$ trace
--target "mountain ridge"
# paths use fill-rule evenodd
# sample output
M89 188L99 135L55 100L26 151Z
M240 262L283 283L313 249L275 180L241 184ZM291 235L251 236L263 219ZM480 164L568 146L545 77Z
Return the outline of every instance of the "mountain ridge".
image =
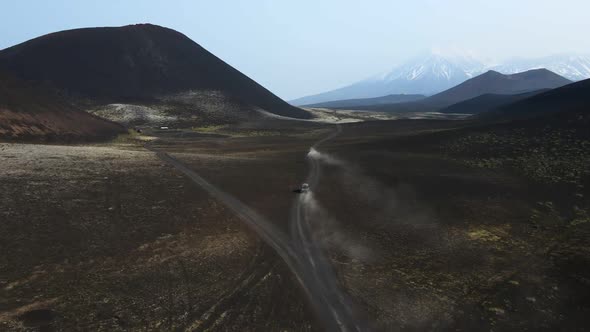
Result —
M517 58L508 60L499 65L494 66L490 68L506 74L511 74L532 69L544 68L556 73L573 81L578 81L590 78L590 55L568 54L564 54L560 55L554 55L535 59Z
M393 94L417 94L432 95L461 83L473 76L484 68L484 64L470 57L450 57L439 54L426 54L414 58L384 74L377 75L341 88L322 93L300 98L290 101L293 105L301 105L346 99L373 98Z
M497 94L512 95L530 92L543 89L554 89L571 83L572 82L560 76L545 69L538 69L510 75L506 75L492 70L464 82L454 87L437 94L418 101L405 103L382 105L369 105L357 109L396 112L400 112L437 111L458 103L486 94Z
M429 102L434 102L440 105L447 104L446 106L485 94L518 94L543 89L550 89L560 87L572 82L546 69L535 69L515 74L504 74L491 70L464 82L459 85L428 98Z
M398 94L402 93L411 94L419 93L429 95L433 95L448 89L489 70L495 70L504 74L512 74L533 69L545 68L573 81L590 78L590 56L582 55L559 55L533 59L516 59L507 60L502 63L481 60L469 54L446 54L440 52L416 57L407 61L387 72L351 84L341 88L292 100L290 102L295 105L311 104L345 99L372 98L392 94ZM427 87L418 85L415 77L419 72L423 75L432 73L430 81L423 77L422 81ZM442 80L435 80L447 75L451 63L455 66L451 72L455 73L454 79ZM447 63L448 65L436 70L438 64ZM432 60L428 64L423 63L428 59Z

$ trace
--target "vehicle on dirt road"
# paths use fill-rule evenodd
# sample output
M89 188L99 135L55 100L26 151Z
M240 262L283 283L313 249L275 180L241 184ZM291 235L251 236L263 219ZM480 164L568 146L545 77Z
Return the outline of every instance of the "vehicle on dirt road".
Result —
M309 190L309 184L305 183L303 183L300 187L292 191L299 194L308 192Z

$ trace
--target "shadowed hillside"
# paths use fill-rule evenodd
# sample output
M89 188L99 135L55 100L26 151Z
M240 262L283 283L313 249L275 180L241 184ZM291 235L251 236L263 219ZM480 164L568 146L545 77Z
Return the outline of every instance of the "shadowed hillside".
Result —
M554 118L563 120L568 119L576 121L578 117L583 118L587 118L590 113L590 79L570 84L560 88L548 91L544 93L500 107L480 115L480 119L500 119L507 120L549 116Z
M557 88L571 83L571 81L545 69L537 69L516 74L506 75L493 71L489 71L481 75L467 81L459 85L429 98L428 101L432 103L449 105L485 94L516 94L528 92L541 89L548 89Z
M445 113L477 114L478 114L521 100L528 98L547 91L547 89L543 89L525 93L512 95L502 94L486 94L454 104L448 107L442 109L438 112Z
M49 89L0 74L0 139L11 140L82 141L89 141L103 139L107 139L125 131L121 126L89 114L75 107Z

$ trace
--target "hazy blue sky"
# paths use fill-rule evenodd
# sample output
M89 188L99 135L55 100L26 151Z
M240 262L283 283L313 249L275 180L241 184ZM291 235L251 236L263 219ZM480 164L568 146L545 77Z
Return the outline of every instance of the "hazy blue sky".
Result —
M285 99L290 99L339 87L390 68L404 59L435 46L440 47L451 45L493 57L524 56L537 56L567 52L590 53L590 18L590 0L409 0L405 1L385 0L188 0L182 1L116 0L87 1L71 0L33 0L3 1L0 11L0 48L8 47L34 37L54 31L80 27L101 26L114 26L147 22L166 26L182 32L221 58Z

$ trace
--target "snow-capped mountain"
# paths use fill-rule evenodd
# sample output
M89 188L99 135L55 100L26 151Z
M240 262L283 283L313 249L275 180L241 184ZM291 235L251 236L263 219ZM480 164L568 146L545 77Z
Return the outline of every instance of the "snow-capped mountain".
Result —
M418 94L431 95L452 87L483 72L486 67L484 63L469 55L447 55L435 52L419 56L389 71L345 87L316 95L304 97L290 102L295 105L304 105L336 100L378 97L391 94Z
M480 73L486 66L482 61L471 55L457 54L452 55L434 52L413 59L397 67L390 71L369 79L368 81L372 80L389 82L401 79L411 81L415 81L425 79L430 79L455 80L459 79L470 78Z
M574 81L590 78L590 56L584 55L555 55L547 57L535 59L512 59L491 69L493 69L506 74L511 74L521 72L532 69L545 68L564 77Z
M306 105L338 100L362 98L371 98L394 94L417 94L432 95L453 87L489 70L494 70L504 74L512 74L534 69L545 68L569 79L575 81L590 78L590 56L572 55L559 55L535 59L515 59L498 64L482 60L477 57L464 52L443 53L439 52L433 52L414 58L388 72L361 81L342 88L315 95L305 97L290 101L295 105Z

